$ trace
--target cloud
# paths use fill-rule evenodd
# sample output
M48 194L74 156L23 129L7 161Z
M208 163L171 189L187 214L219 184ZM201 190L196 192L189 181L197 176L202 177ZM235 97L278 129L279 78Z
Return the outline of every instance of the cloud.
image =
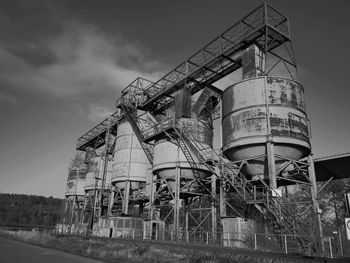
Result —
M18 99L13 95L8 93L0 92L0 101L4 103L13 104L13 105L18 103Z
M162 64L158 61L149 57L145 48L139 45L131 43L119 36L108 36L96 27L89 25L85 25L70 22L63 25L63 29L61 34L44 38L37 43L12 43L17 46L11 50L8 44L0 43L0 83L15 89L30 92L36 92L45 96L55 97L73 100L77 103L76 108L83 107L89 112L89 116L93 119L105 112L105 99L100 99L104 96L118 96L120 91L138 76L155 81L162 75ZM46 56L46 63L36 63L35 58ZM27 51L31 53L31 59L20 55ZM1 95L1 100L7 99L5 95ZM37 56L32 53L37 51ZM16 101L12 97L12 102ZM11 101L9 96L7 100ZM35 46L41 48L33 48Z
M93 103L88 105L87 117L92 121L94 122L98 122L106 118L114 112L108 107L107 106Z

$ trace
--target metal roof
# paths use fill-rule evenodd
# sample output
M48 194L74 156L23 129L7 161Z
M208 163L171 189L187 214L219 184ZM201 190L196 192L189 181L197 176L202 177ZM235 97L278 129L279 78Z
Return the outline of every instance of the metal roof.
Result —
M333 177L333 179L339 179L350 178L350 153L341 153L343 154L338 154L336 155L318 158L315 158L314 161L316 177L317 181L325 181Z

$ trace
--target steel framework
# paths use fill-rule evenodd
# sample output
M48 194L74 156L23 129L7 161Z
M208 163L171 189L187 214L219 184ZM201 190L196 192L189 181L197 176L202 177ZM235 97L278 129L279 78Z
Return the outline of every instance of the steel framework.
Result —
M110 120L110 134L116 135L116 125L125 117L131 125L151 164L153 163L153 143L155 139L166 138L176 144L183 152L194 171L194 179L183 186L180 176L180 167L176 168L175 189L173 193L166 182L159 179L152 180L153 191L150 198L150 217L155 214L154 209L168 205L168 213L161 219L166 220L172 215L175 235L180 234L180 197L185 200L184 225L188 228L191 206L203 198L209 200L210 205L202 210L211 211L199 220L193 217L199 228L211 214L212 233L216 232L217 210L222 217L226 215L227 207L231 207L237 215L241 213L226 200L228 193L233 192L247 204L255 208L266 218L274 221L274 230L280 234L284 233L294 234L299 245L305 249L313 245L311 241L299 237L306 231L300 228L300 222L289 210L280 193L276 188L281 185L294 184L307 185L310 191L304 191L309 198L313 212L318 212L316 183L312 155L306 160L293 160L274 154L271 133L266 144L267 154L236 162L232 162L214 151L208 157L208 150L174 118L168 116L168 109L174 105L176 92L187 88L191 95L208 88L211 92L205 99L205 103L198 105L197 113L210 104L206 110L210 115L214 114L217 103L207 103L211 97L219 98L221 93L214 83L242 67L243 50L255 44L264 54L265 64L260 70L260 75L267 76L277 73L297 80L297 69L290 36L289 22L287 17L265 2L254 10L155 83L138 78L125 88L115 105L122 110L121 114L113 113ZM88 146L103 146L107 132L107 119L78 139L77 149L85 151ZM247 168L254 172L251 162L265 160L267 157L269 172L269 184L257 175L258 183L254 184L247 179L242 171ZM213 176L205 179L196 174L199 165L205 165ZM282 161L284 165L276 171L276 160ZM166 118L159 121L153 116L163 114ZM173 200L174 204L169 207L169 200ZM117 193L117 198L126 198ZM322 236L322 228L318 234Z

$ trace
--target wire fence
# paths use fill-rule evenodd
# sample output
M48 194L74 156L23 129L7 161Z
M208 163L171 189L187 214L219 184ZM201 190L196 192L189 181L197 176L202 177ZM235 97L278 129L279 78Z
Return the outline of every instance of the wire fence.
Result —
M76 226L72 225L62 225L56 228L55 233L63 234L84 235L90 235L100 237L105 237L123 239L131 239L163 241L216 246L220 246L257 251L314 256L333 258L345 256L350 256L350 242L340 233L329 236L325 236L321 237L283 234L279 235L256 233L222 232L190 231L186 232L182 231L176 233L170 230L166 230L160 231L152 228L149 232L142 229L124 228L106 228L94 229L92 232L88 230L85 225Z

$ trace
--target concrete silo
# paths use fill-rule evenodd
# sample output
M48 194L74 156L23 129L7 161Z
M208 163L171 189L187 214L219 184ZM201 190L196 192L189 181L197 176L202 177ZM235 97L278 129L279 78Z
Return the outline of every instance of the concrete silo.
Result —
M210 174L210 172L206 166L202 164L197 160L195 160L197 167L197 171L198 175L195 175L193 165L190 164L184 153L178 145L167 137L156 140L154 147L153 173L157 175L159 179L165 181L171 191L174 192L175 187L176 169L179 169L181 180L180 184L184 185L188 182L192 182L186 187L180 188L180 194L188 194L198 192L200 186L198 184L195 180L195 176L199 176L200 179L206 179ZM211 148L212 146L212 140L213 136L211 128L203 122L197 119L181 118L178 121L183 128L189 133L198 138L198 141L206 147Z
M111 178L113 171L112 162L109 161L105 162L104 158L102 153L102 156L96 156L91 158L88 165L88 168L84 185L85 198L84 207L84 211L89 214L90 214L95 205L97 215L100 216L107 213L108 204L109 198L109 194L111 183ZM88 219L86 215L83 221L85 221ZM106 164L106 173L104 167ZM104 187L102 185L104 179Z
M83 208L84 196L84 187L87 171L87 166L83 163L72 166L74 167L70 169L67 181L66 191L65 195L66 199L65 213L63 223L66 224L71 224L80 221L81 213Z
M127 215L131 213L130 209L132 204L135 209L136 205L142 208L145 201L149 199L149 191L146 190L147 186L151 178L150 168L151 168L150 164L130 124L126 120L119 122L117 129L117 135L116 139L113 166L114 173L111 177L111 184L113 188L113 193L111 198L114 208L110 207L111 212L117 212L113 210L119 210L119 214L123 214Z

